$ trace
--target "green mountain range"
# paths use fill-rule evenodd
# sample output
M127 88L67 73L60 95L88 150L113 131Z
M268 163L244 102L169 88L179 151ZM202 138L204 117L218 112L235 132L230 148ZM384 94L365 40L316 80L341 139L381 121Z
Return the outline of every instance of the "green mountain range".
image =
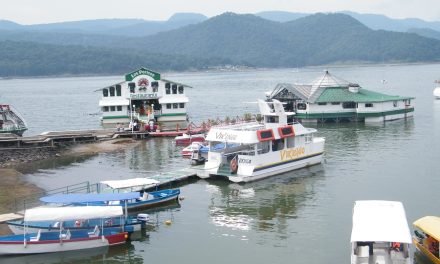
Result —
M88 27L78 21L69 25L76 30L59 30L60 25L42 29L31 29L5 21L0 21L0 76L18 76L80 74L122 74L142 65L155 70L184 70L223 66L227 64L255 67L292 67L344 63L423 62L433 62L440 61L440 41L415 34L371 29L349 15L341 14L317 14L301 17L285 22L279 22L252 15L240 15L232 13L226 13L209 19L193 14L189 14L172 18L167 21L184 22L179 27L151 35L133 34L124 35L117 30L124 30L119 21L110 20L91 23ZM138 24L135 20L126 20L123 24L134 31ZM110 35L102 33L111 29L116 31Z

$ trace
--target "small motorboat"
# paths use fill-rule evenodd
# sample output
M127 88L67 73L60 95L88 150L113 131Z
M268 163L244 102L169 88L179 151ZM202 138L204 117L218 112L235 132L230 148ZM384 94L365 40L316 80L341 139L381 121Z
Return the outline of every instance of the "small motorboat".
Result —
M25 234L0 236L0 255L18 255L44 253L72 251L72 250L89 249L106 247L125 243L128 236L127 232L123 231L122 227L114 228L106 228L103 223L99 226L97 225L88 230L73 230L61 228L57 231L45 232L39 231L35 233L28 233L25 225ZM26 223L34 221L58 221L61 223L67 220L76 219L105 218L122 216L123 212L122 207L110 207L106 206L96 207L42 207L25 210L24 220Z
M24 120L18 113L18 112L9 105L1 105L0 103L0 133L10 133L15 134L20 136L28 129Z
M192 142L191 144L183 149L182 148L181 155L184 157L191 157L194 151L199 151L203 153L208 153L209 149L208 146L205 145L201 142Z
M417 220L413 223L415 230L414 229L415 236L413 237L413 241L416 247L416 249L429 258L433 263L440 264L439 252L440 230L440 217L434 216L426 216Z
M205 141L205 135L203 134L187 134L185 133L181 136L176 136L175 139L175 143L178 145L186 145L190 144L194 142L201 142Z
M73 231L93 228L96 225L100 225L102 219L83 219L79 218L65 221L61 224L59 221L47 220L49 221L27 222L27 224L24 220L8 221L7 223L10 230L15 234L23 234L25 230L25 223L27 232L37 232L41 230L45 232L52 231L59 231L61 228ZM124 201L139 198L139 192L131 192L129 193L118 193L96 194L72 194L56 196L54 197L48 196L41 198L41 201L48 203L69 205L74 204L87 204L87 202L102 202L102 203L110 201ZM106 228L114 227L118 227L122 226L126 232L130 233L141 230L145 226L146 222L140 220L133 216L128 216L127 214L122 217L106 218L104 221Z
M180 189L167 189L156 191L145 191L144 185L140 178L135 179L106 181L102 181L100 185L107 185L107 188L100 187L102 193L95 193L77 194L73 193L69 194L58 194L47 196L40 198L40 201L47 203L59 203L67 205L112 206L123 206L126 211L135 211L140 209L156 207L170 203L178 200L180 193ZM145 178L145 182L152 179ZM132 181L132 185L130 185L130 181ZM151 188L151 185L146 185Z
M410 255L410 246L412 242L410 231L408 225L404 208L401 202L391 201L380 201L368 200L366 201L356 201L353 210L353 223L351 237L351 264L366 264L370 263L381 264L388 264L397 263L408 264L412 263L412 259Z

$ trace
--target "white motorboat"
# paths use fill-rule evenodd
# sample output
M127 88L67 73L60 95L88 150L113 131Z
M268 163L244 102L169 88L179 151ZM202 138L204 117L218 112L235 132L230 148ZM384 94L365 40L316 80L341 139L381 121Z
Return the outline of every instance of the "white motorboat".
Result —
M246 182L260 179L285 172L321 163L324 151L325 138L314 136L316 129L306 128L299 123L294 121L293 117L294 113L285 112L282 104L277 99L269 103L259 99L258 103L263 122L255 122L241 123L224 126L212 127L207 135L206 140L209 144L208 160L205 164L204 169L198 171L197 175L202 178L206 178L212 175L226 176L232 182Z
M438 86L433 90L433 94L435 98L436 99L440 99L440 86ZM440 83L440 81L438 80L435 82L439 85Z
M354 205L353 214L353 223L351 237L351 264L366 264L370 263L381 264L390 264L399 263L408 264L412 263L412 258L410 255L410 246L412 240L406 217L405 211L401 202L391 201L384 201L368 200L366 201L356 201Z

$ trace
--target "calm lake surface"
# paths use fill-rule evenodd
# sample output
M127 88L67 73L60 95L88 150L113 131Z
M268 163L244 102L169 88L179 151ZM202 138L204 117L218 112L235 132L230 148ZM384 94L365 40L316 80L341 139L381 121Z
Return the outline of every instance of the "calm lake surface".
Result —
M305 126L318 128L320 136L326 137L325 162L320 165L243 185L233 184L223 180L196 180L180 188L185 198L180 204L149 212L152 220L146 232L125 245L102 251L85 252L81 254L57 254L34 257L0 259L1 263L92 263L287 263L350 263L351 214L354 201L362 199L381 199L402 201L405 207L409 223L424 215L439 215L440 183L439 163L440 151L440 101L433 98L434 80L440 79L440 65L401 65L393 66L343 67L329 68L331 73L346 80L359 83L362 87L384 93L416 97L415 118L374 125L356 124L314 124ZM101 94L95 90L122 80L122 76L69 78L0 80L0 100L17 108L27 121L29 129L24 135L33 135L52 130L100 128L99 101ZM323 74L324 67L301 69L265 70L238 72L163 73L166 78L193 86L186 91L190 99L189 112L191 120L197 123L211 118L241 115L246 112L256 112L256 104L249 103L261 98L279 82L300 83L309 82ZM180 158L181 147L176 147L170 139L147 139L135 148L74 160L61 159L33 164L33 172L25 174L25 179L44 189L51 189L85 181L96 182L103 180L151 176L161 172L180 169L189 166L188 160ZM422 264L426 262L416 255L415 261ZM166 225L165 220L172 220L172 225Z

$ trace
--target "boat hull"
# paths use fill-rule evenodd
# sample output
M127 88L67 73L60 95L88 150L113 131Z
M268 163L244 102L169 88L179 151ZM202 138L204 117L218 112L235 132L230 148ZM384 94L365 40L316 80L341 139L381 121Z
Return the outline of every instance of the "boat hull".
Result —
M425 247L421 244L419 243L417 239L413 238L413 242L417 250L419 251L433 262L433 263L440 264L440 259L438 258L434 255Z
M26 226L27 233L35 233L39 231L40 230L43 232L59 231L59 227L52 227L49 222L45 225L30 225ZM17 234L24 234L24 228L23 223L20 222L22 221L10 221L12 222L8 222L8 226L12 233ZM142 223L137 223L135 224L128 224L124 226L124 230L130 233L134 232L139 231L142 229ZM74 227L67 226L63 226L64 229L77 230L88 230L93 229L94 226ZM107 225L106 228L115 228L120 227L120 225Z
M27 241L25 244L24 241L0 241L0 255L20 255L29 254L48 253L69 251L76 250L97 248L104 247L126 243L125 242L128 236L126 232L122 233L107 235L103 237L99 236L99 237L82 238L67 240L58 240L36 241Z

